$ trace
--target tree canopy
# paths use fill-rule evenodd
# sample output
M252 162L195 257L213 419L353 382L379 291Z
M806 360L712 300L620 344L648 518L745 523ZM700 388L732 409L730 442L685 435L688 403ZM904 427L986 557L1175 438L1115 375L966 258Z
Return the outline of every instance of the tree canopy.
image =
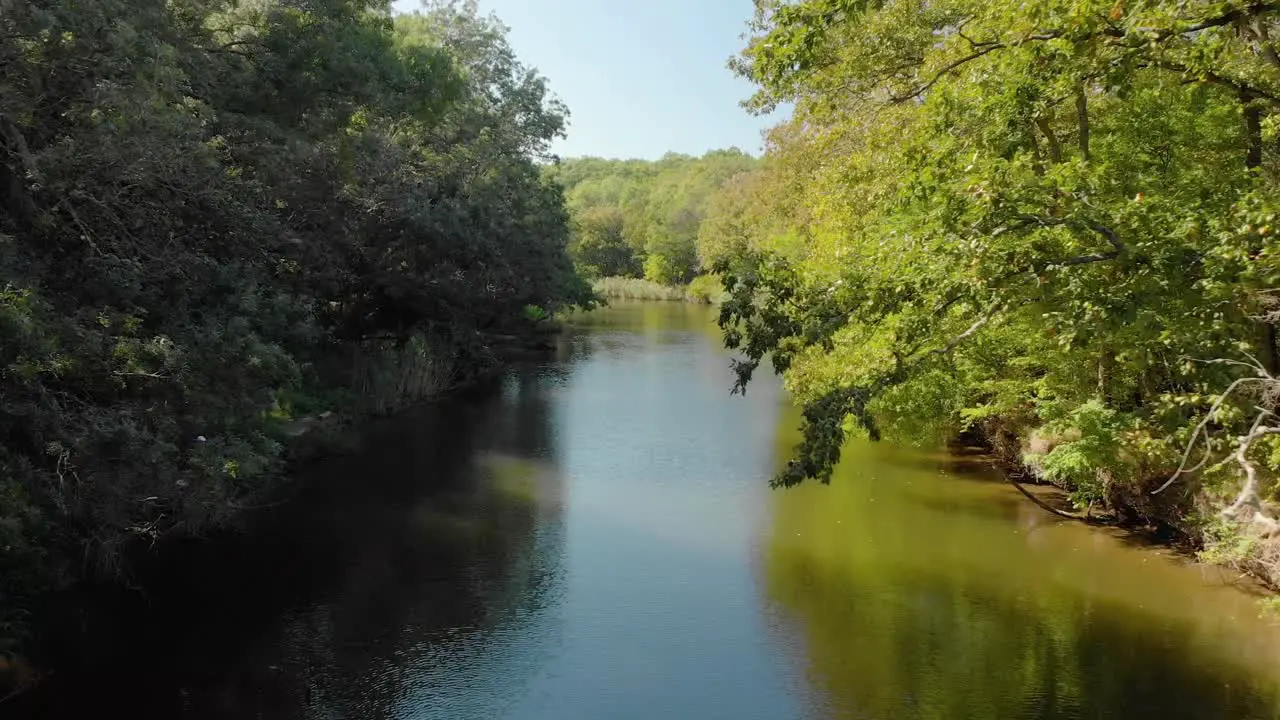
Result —
M1242 2L915 2L844 0L758 1L753 37L733 67L758 85L750 106L763 112L784 101L797 104L794 119L774 131L764 167L773 189L735 227L736 246L717 263L733 296L721 313L729 344L747 356L738 368L743 386L767 356L804 407L804 438L776 485L828 478L850 432L917 441L977 428L995 442L1022 442L1018 452L1046 475L1071 488L1082 507L1097 502L1146 509L1165 480L1200 461L1202 484L1184 477L1163 495L1187 500L1201 486L1233 509L1261 509L1257 486L1236 496L1239 475L1273 447L1266 432L1275 403L1263 392L1280 363L1272 314L1277 275L1275 224L1280 61L1273 42L1280 5ZM1242 379L1248 387L1219 403Z
M290 397L341 388L347 381L332 361L360 348L430 347L434 353L479 361L484 330L517 322L530 304L548 312L589 298L566 253L570 227L561 190L543 179L540 168L550 142L564 131L566 111L549 93L546 81L515 58L500 22L478 14L475 2L435 2L418 14L394 17L386 0L53 0L38 2L0 2L0 438L0 558L6 569L38 567L45 577L81 575L84 564L110 566L126 545L219 524L274 485L283 451L277 420L291 416Z
M547 176L564 187L574 227L570 251L576 263L589 275L642 277L664 284L685 284L705 268L700 244L712 246L720 240L701 236L713 197L722 186L754 170L757 160L735 148L708 152L700 158L672 153L657 161L581 158L565 160L548 167Z

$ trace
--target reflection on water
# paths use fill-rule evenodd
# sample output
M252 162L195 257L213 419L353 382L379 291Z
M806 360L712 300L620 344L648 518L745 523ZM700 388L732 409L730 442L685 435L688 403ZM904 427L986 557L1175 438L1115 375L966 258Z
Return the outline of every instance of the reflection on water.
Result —
M1275 628L1260 618L1256 597L1224 583L1214 570L1204 577L1167 552L1129 546L1115 535L1057 519L1022 501L998 480L966 472L950 478L945 460L921 463L920 456L885 447L854 444L830 486L805 487L777 495L767 557L767 592L790 620L790 641L803 642L803 662L811 681L822 690L814 716L842 718L1270 718L1278 713L1276 660L1280 645Z
M625 304L577 318L552 359L520 367L490 387L366 428L361 451L299 472L298 500L260 513L246 536L170 551L151 569L148 595L102 599L50 630L56 671L35 693L5 707L19 717L364 719L573 718L1275 718L1280 634L1259 617L1254 597L1157 549L1135 547L1119 536L1052 519L991 478L963 471L946 456L854 445L834 484L770 493L764 483L796 436L776 380L761 378L744 399L727 394L733 380L708 307L677 304Z
M513 682L537 667L538 649L556 632L547 615L562 582L563 530L556 443L551 430L550 389L563 378L557 367L528 367L515 372L501 384L368 427L358 453L320 464L303 472L304 489L292 503L260 513L248 535L174 553L157 564L146 597L130 596L86 620L87 641L63 620L72 650L54 657L55 672L21 708L31 717L57 717L210 718L402 718L417 702L429 702L440 691L424 678L424 668L461 667L469 653L483 663L481 639L516 628L530 651L523 661L491 665L493 675Z

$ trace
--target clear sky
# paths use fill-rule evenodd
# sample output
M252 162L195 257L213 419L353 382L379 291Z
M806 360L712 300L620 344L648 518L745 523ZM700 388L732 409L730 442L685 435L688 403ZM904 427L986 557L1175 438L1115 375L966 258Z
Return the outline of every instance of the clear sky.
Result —
M481 11L494 13L510 28L509 39L519 59L548 78L552 90L570 109L568 136L552 149L556 154L655 159L669 151L698 155L712 149L736 146L755 155L761 152L761 131L782 119L753 117L737 104L751 94L752 84L735 77L725 64L746 43L741 37L752 14L752 0L480 0ZM407 12L419 7L419 0L397 0L396 8Z

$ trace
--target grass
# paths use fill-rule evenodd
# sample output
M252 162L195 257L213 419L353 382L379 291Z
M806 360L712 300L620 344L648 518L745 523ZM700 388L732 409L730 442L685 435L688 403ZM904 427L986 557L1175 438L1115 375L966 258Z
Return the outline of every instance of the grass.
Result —
M683 288L662 285L645 279L621 277L608 277L597 279L593 284L593 289L599 294L610 299L681 301L685 300L685 292Z
M719 301L723 291L717 279L711 276L700 276L687 286L667 286L646 279L622 277L605 277L594 281L593 288L597 294L609 299L693 302L711 304Z

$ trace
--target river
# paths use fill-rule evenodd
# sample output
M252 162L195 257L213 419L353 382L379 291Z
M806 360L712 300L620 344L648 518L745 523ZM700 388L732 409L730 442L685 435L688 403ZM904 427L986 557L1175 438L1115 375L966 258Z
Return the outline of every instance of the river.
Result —
M708 308L682 304L619 304L578 318L560 339L555 358L516 367L502 381L366 427L357 450L305 469L294 502L261 511L245 536L160 557L147 593L84 612L66 628L53 674L10 707L26 718L515 719L1062 718L1274 718L1280 716L1280 633L1244 582L1121 534L1056 519L1026 502L979 464L942 453L854 443L831 484L771 492L765 483L795 439L796 416L775 379L761 376L744 397L728 394L733 377Z

